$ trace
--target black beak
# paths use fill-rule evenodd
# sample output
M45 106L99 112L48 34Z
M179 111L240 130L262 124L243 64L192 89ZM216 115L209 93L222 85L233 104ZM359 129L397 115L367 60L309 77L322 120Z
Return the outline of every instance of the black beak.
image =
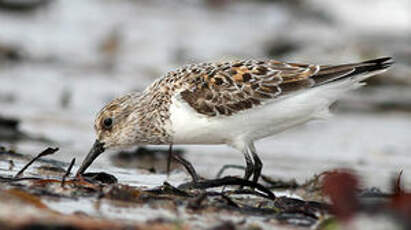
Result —
M86 157L83 161L81 165L76 174L77 176L82 175L91 164L99 155L105 151L104 147L104 143L97 140L96 140L94 144Z

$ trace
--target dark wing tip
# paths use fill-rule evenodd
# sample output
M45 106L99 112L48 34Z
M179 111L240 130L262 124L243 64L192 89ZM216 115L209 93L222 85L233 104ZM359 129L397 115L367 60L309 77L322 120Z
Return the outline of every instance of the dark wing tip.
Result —
M328 66L321 69L318 73L312 77L316 81L315 86L323 85L324 84L333 82L351 77L355 77L356 76L365 73L369 73L384 70L390 67L394 62L391 57L382 57L375 59L369 60L357 63L346 64L333 66Z
M372 68L376 70L380 69L384 69L388 68L394 64L396 62L394 62L392 57L383 57L379 58L370 60L368 60L361 63L368 64L370 64L366 66L374 67Z

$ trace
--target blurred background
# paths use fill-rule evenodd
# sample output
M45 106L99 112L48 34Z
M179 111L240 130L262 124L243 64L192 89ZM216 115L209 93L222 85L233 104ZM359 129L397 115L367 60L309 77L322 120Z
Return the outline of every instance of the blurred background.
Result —
M296 179L301 182L324 170L343 167L355 169L362 177L365 185L387 188L393 175L404 169L403 181L407 187L411 184L411 119L411 3L407 0L344 0L256 0L252 1L228 0L69 0L0 0L0 145L20 152L34 155L50 145L59 146L60 150L53 158L68 162L75 156L80 163L94 141L93 121L95 115L103 105L114 97L135 90L142 90L154 80L172 69L188 63L252 58L330 64L359 61L384 56L393 56L396 62L395 66L384 74L371 79L368 86L349 94L337 104L335 116L328 121L314 122L256 143L257 149L264 163L263 174L282 179ZM203 176L212 178L223 164L244 164L243 155L225 146L176 146ZM122 169L111 160L114 153L105 153L93 165L90 171L100 168L116 172ZM226 174L243 174L234 169Z

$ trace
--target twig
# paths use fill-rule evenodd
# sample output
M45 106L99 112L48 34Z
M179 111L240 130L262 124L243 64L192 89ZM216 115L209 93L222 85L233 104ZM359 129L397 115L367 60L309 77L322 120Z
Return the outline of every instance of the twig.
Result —
M399 173L398 177L394 180L393 193L396 194L400 195L404 193L404 192L401 186L401 177L403 173L403 172L402 168L401 171Z
M65 174L62 178L61 185L61 186L63 189L65 184L66 178L67 177L68 177L71 171L74 164L75 164L76 158L73 158Z
M42 157L45 156L50 155L58 151L60 149L58 148L51 148L49 147L40 153L25 165L14 177L14 178L18 178L27 168L37 160Z
M271 198L267 195L263 193L258 192L254 190L246 189L239 189L237 190L227 190L222 193L225 194L229 194L246 195L253 195L269 199Z
M229 164L225 165L218 171L218 172L216 176L217 179L221 177L221 176L224 172L226 170L231 168L245 170L245 167L240 165L236 165Z
M181 156L177 154L176 155L172 155L173 158L183 165L188 172L192 178L193 182L196 182L200 180L200 178L199 176L190 162L186 160Z
M11 177L4 177L0 176L0 182L13 182L27 180L40 180L44 178L36 177L21 177L17 178Z
M178 196L187 197L192 197L192 194L190 194L185 191L179 189L173 186L167 182L164 182L163 185L157 188L145 190L145 192L152 193L158 195L162 194L166 194L170 195L170 194Z
M192 196L188 193L177 188L173 186L167 182L164 182L162 187L163 191L168 191L172 194L179 196L187 197L191 197Z
M273 201L276 197L271 191L263 186L263 185L250 181L234 177L223 177L223 178L211 180L205 180L196 182L196 181L186 183L179 186L177 187L180 189L204 189L218 187L230 185L236 185L245 186L253 188L255 188L266 194L267 194L268 198L273 199Z

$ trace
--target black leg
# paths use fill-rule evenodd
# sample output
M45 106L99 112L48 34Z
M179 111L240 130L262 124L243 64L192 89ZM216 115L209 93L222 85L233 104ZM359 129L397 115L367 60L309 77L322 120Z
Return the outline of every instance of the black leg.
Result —
M248 148L247 147L244 151L243 149L244 158L245 156L246 165L244 177L245 180L249 180L254 170L254 165L250 156Z
M252 154L254 162L253 174L253 178L252 181L256 183L258 182L259 177L260 177L263 165L262 162L258 156L255 149L254 144L251 144L249 148Z
M170 144L169 146L168 153L167 166L166 170L167 172L167 176L169 176L170 171L171 161L173 157L173 151L172 153L173 144Z
M193 182L197 182L201 179L200 178L196 172L194 168L190 162L186 160L178 154L172 154L172 157L176 160L183 165L188 172L192 178Z

